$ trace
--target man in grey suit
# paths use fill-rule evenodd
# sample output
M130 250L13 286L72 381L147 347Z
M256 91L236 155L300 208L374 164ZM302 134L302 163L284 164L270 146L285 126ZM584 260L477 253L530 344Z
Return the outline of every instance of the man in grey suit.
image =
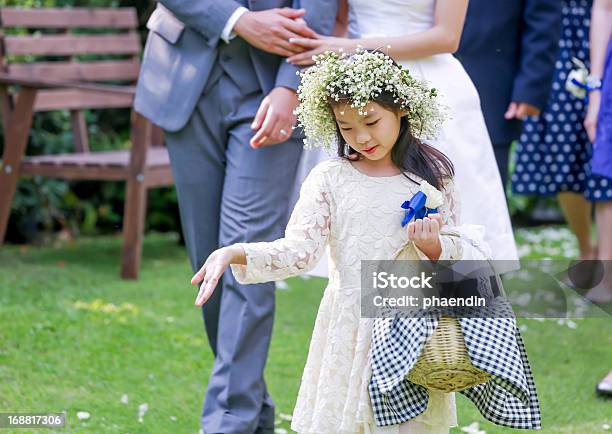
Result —
M301 139L291 131L296 119L292 113L298 102L295 90L300 82L295 68L283 59L298 51L287 39L295 36L310 37L314 35L302 19L305 11L288 8L292 2L280 0L161 0L147 24L149 31L135 99L135 109L164 129L180 205L181 220L192 268L198 270L212 250L237 242L271 241L282 236L288 215L287 204L302 147ZM201 425L205 434L274 433L274 404L267 390L263 375L273 324L275 300L275 284L240 285L227 271L212 297L202 308L206 332L215 360L202 410Z

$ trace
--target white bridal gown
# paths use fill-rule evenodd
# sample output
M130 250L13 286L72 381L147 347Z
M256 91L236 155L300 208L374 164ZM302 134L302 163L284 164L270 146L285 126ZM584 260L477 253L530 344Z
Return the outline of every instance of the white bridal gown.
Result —
M481 109L479 96L471 80L458 60L448 53L419 59L399 62L406 67L414 77L426 80L432 86L438 89L440 101L449 107L450 119L446 120L437 141L429 143L449 156L455 168L455 185L461 195L463 205L461 219L463 224L479 224L485 226L485 238L492 250L492 259L519 260L507 206L491 142L486 127ZM349 0L349 34L353 37L387 37L407 35L423 31L433 26L435 0ZM304 178L316 163L330 157L323 149L304 151L296 180L296 194ZM327 264L324 259L310 274L327 277Z

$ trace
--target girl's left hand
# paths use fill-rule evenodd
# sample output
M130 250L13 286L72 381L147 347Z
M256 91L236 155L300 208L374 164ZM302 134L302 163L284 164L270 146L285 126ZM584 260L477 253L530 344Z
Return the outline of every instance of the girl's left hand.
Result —
M422 250L430 250L439 246L441 249L440 237L440 229L442 225L442 217L438 214L433 214L428 217L424 217L423 219L417 219L408 223L407 229L408 231L408 239L414 242L417 247Z
M310 65L314 64L312 57L316 55L321 54L327 51L339 52L341 48L344 51L351 51L357 48L355 41L347 38L323 36L318 34L314 39L308 38L290 38L289 41L291 44L299 46L307 50L291 56L287 58L288 62L295 65Z
M206 260L204 264L196 274L191 278L191 285L197 285L201 283L200 289L195 301L195 306L202 306L212 295L219 281L227 268L234 262L236 246L233 245L220 248L212 252Z

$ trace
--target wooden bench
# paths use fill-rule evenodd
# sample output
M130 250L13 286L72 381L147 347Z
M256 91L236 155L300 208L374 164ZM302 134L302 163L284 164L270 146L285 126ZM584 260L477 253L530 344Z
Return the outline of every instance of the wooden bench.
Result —
M123 220L123 244L121 276L125 278L137 278L139 269L146 209L147 189L172 185L171 169L161 130L132 110L131 115L131 149L106 152L90 152L84 109L131 108L140 65L141 42L137 30L137 15L134 8L105 9L97 8L43 9L0 8L0 99L5 142L0 169L0 244L4 241L13 198L19 176L23 175L32 176L37 175L74 180L110 180L127 182ZM25 156L33 114L53 110L69 110L76 153L32 156Z

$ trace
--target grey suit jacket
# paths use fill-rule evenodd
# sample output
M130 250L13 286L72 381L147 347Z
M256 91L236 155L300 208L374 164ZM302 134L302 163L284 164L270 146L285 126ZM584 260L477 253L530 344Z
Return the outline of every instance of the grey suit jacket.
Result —
M161 0L146 24L149 30L139 77L134 104L135 110L167 131L178 131L187 123L205 86L216 59L219 44L224 44L220 37L226 22L238 7L244 6L253 11L264 10L280 7L299 7L299 0L282 0ZM250 55L256 73L252 80L258 80L265 94L277 86L282 86L297 89L299 78L296 74L297 68L285 62L284 58L249 46Z

